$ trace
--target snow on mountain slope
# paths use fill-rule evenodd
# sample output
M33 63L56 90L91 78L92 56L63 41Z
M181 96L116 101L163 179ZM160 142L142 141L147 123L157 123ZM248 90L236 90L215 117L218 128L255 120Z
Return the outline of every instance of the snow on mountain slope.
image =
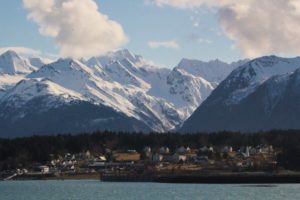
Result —
M195 60L191 60L183 59L179 65L172 70L151 65L141 57L133 54L127 50L121 50L110 54L106 57L92 58L84 63L91 67L101 69L106 76L115 81L123 85L133 85L143 89L148 95L158 98L163 99L173 106L177 111L182 121L188 118L199 105L208 97L211 92L230 72L230 70L242 64L247 61L241 61L231 64L227 64L220 61L212 61L207 63ZM209 78L213 75L218 77L216 78ZM213 82L205 79L207 78L214 81Z
M129 50L125 49L121 50L120 50L113 52L109 52L107 55L98 57L93 57L88 60L86 64L91 65L99 65L106 66L115 62L125 60L123 59L127 59L131 62L137 64L143 62L143 58L141 56L132 54Z
M182 69L191 74L195 76L201 77L209 82L218 84L226 78L233 69L240 66L246 62L247 62L247 60L243 60L229 64L221 61L219 60L215 60L207 62L200 61L198 60L182 59L177 68Z
M17 74L26 74L36 69L36 68L32 66L23 59L17 55L14 51L8 51L0 55L0 74L8 74L12 75Z
M299 77L300 57L292 58L282 58L274 56L268 56L255 59L234 70L212 93L200 106L184 124L180 131L187 132L195 132L202 131L207 132L228 130L231 131L242 131L247 132L263 130L268 130L280 128L295 128L299 121L299 116L292 114L298 110L300 98L299 92L300 86Z
M95 104L101 104L112 108L129 116L143 121L156 131L161 131L174 128L177 124L182 122L178 116L176 110L167 102L155 97L150 96L145 92L145 88L150 87L145 83L133 75L119 63L115 63L119 66L110 66L110 70L105 70L109 78L125 80L128 82L116 81L110 81L98 76L97 68L91 68L78 61L69 59L62 59L54 63L46 65L39 70L27 76L27 78L36 79L46 78L59 85L67 89L82 95L80 99ZM116 78L113 76L120 76Z
M0 129L2 130L1 137L6 137L29 136L35 134L47 134L70 133L74 134L83 132L102 131L108 130L113 131L118 131L135 132L141 131L148 132L152 130L144 122L133 117L127 117L123 112L118 112L114 109L100 104L98 105L91 102L83 95L74 91L61 86L48 79L31 78L23 80L7 92L0 102Z
M7 92L2 98L0 102L8 102L7 106L8 105L12 106L16 108L22 107L25 103L35 98L47 96L52 98L52 100L47 102L49 104L44 106L45 109L51 105L51 107L55 107L59 106L58 99L64 99L61 102L67 103L76 100L84 100L84 98L81 94L71 90L69 90L53 82L48 79L24 79L19 82L16 86ZM55 104L51 104L51 102L55 102Z
M228 78L224 83L224 89L230 88L230 92L226 102L227 105L233 104L237 104L246 97L254 91L258 86L271 77L277 75L285 74L295 70L300 67L300 57L292 58L282 58L274 56L267 56L265 57L258 58L249 62L233 71Z
M178 68L175 68L167 78L167 84L170 86L169 91L169 95L164 97L169 101L176 105L179 110L183 116L184 119L188 118L194 111L209 95L214 88L214 87L211 83L200 77L193 76L185 71Z
M209 70L216 70L220 75L229 68L233 68L242 63L228 64L213 60L209 65L199 61L193 61L194 65L186 65L182 61L179 67L171 69L154 66L140 56L136 55L125 49L110 53L106 56L94 57L87 60L61 59L46 65L43 59L35 58L23 59L11 53L13 59L20 58L20 63L25 63L29 70L21 74L3 75L2 93L0 91L0 103L4 110L11 113L6 114L13 118L18 117L22 121L37 117L41 111L49 113L58 113L60 107L67 109L72 113L77 109L81 110L81 105L90 109L94 108L98 112L84 111L86 117L91 120L88 124L99 116L99 122L105 120L99 112L103 109L111 115L104 115L110 119L112 115L131 124L124 126L128 130L140 130L139 128L161 132L171 130L181 125L210 94L217 85L222 77L218 76L213 82L206 79L207 74L214 74ZM205 66L207 66L209 73L204 73ZM75 122L80 124L80 115ZM112 128L109 124L105 124L107 128ZM0 76L0 86L2 80ZM36 108L32 108L34 103Z
M38 58L34 57L36 58L30 58L26 59L29 61L27 62L31 64L29 65L36 67L38 69L47 64L52 62L54 62L48 59Z
M168 94L168 96L164 96L167 100L171 102L180 110L182 115L184 119L187 119L201 104L211 93L218 85L222 81L227 77L232 70L247 62L247 60L242 60L228 64L224 62L217 60L207 62L203 62L198 60L183 59L172 71L167 77L168 91L164 92L164 94Z
M113 81L115 81L123 85L133 85L135 86L146 90L146 89L150 88L150 85L148 84L140 78L135 75L131 72L123 65L118 61L117 61L113 63L112 63L104 68L105 70L105 71L112 80Z
M9 88L13 87L14 85L23 79L24 79L24 75L18 75L20 74L16 75L2 74L0 76L0 100L1 98Z
M122 85L114 83L109 82L102 79L95 75L93 70L78 61L70 59L60 59L59 61L44 66L39 70L32 73L27 76L29 78L46 78L68 89L79 93L89 101L94 102L100 103L108 106L113 107L119 111L126 113L129 117L133 115L133 105L117 93L112 91L117 91L123 89Z
M30 73L37 68L34 67L34 66L29 63L29 61L19 56L13 51L8 51L0 55L0 99L8 89L12 87L18 82L24 78L26 74Z

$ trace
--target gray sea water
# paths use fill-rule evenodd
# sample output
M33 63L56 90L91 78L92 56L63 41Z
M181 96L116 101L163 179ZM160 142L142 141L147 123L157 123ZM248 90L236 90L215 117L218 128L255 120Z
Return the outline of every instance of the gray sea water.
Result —
M97 181L91 181L81 180L79 181L32 181L0 182L0 200L103 200L176 200L236 200L257 200L300 200L300 185L285 184L283 185L230 185L176 184L142 183L105 183Z

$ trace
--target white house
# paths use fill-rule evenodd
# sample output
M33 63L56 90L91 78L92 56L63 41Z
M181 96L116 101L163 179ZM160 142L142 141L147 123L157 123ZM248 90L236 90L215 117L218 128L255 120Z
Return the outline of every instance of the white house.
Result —
M38 166L39 173L40 172L44 174L46 174L50 172L50 168L47 166Z
M187 153L191 152L191 148L189 147L187 147L186 150L186 152L189 152Z
M103 162L106 162L107 160L105 156L99 156L99 160Z
M91 156L91 155L90 151L86 151L85 156L87 157L85 158L90 158Z

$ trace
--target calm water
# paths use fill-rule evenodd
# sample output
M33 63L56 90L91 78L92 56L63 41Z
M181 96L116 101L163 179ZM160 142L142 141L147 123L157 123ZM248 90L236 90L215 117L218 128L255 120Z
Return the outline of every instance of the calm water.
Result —
M229 200L240 199L245 200L249 199L254 200L278 200L296 200L300 199L300 185L192 185L170 184L140 183L102 183L98 181L26 181L24 182L0 182L0 200L99 200L136 200L160 200L179 200L183 199L200 200Z

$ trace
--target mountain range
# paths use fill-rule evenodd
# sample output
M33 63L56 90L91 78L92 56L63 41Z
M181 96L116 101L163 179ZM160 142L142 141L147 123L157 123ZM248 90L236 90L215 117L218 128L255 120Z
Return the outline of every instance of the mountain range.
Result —
M99 130L137 132L162 132L174 130L182 125L219 84L235 68L247 62L246 60L228 64L218 60L207 62L195 60L184 59L173 69L156 66L147 61L141 56L133 54L129 50L125 49L111 52L104 56L76 60L67 58L50 62L42 58L24 58L11 50L0 55L0 128L2 137L28 136L34 134L45 134L89 132Z
M82 132L103 131L142 132L146 133L175 131L184 132L207 132L230 131L252 132L276 129L300 129L300 122L300 57L292 58L283 58L275 56L267 56L249 60L242 60L228 64L219 60L206 62L188 59L182 59L177 66L173 68L159 67L146 60L141 56L132 53L126 49L108 53L104 56L81 59L61 58L55 61L51 61L41 58L24 58L12 51L5 52L0 57L0 123L1 137L11 137L26 136L37 134L77 133Z
M201 105L184 124L179 131L186 132L200 132L233 131L249 132L266 131L276 129L300 129L300 57L292 58L284 58L273 56L265 56L248 62L234 70L212 93Z

